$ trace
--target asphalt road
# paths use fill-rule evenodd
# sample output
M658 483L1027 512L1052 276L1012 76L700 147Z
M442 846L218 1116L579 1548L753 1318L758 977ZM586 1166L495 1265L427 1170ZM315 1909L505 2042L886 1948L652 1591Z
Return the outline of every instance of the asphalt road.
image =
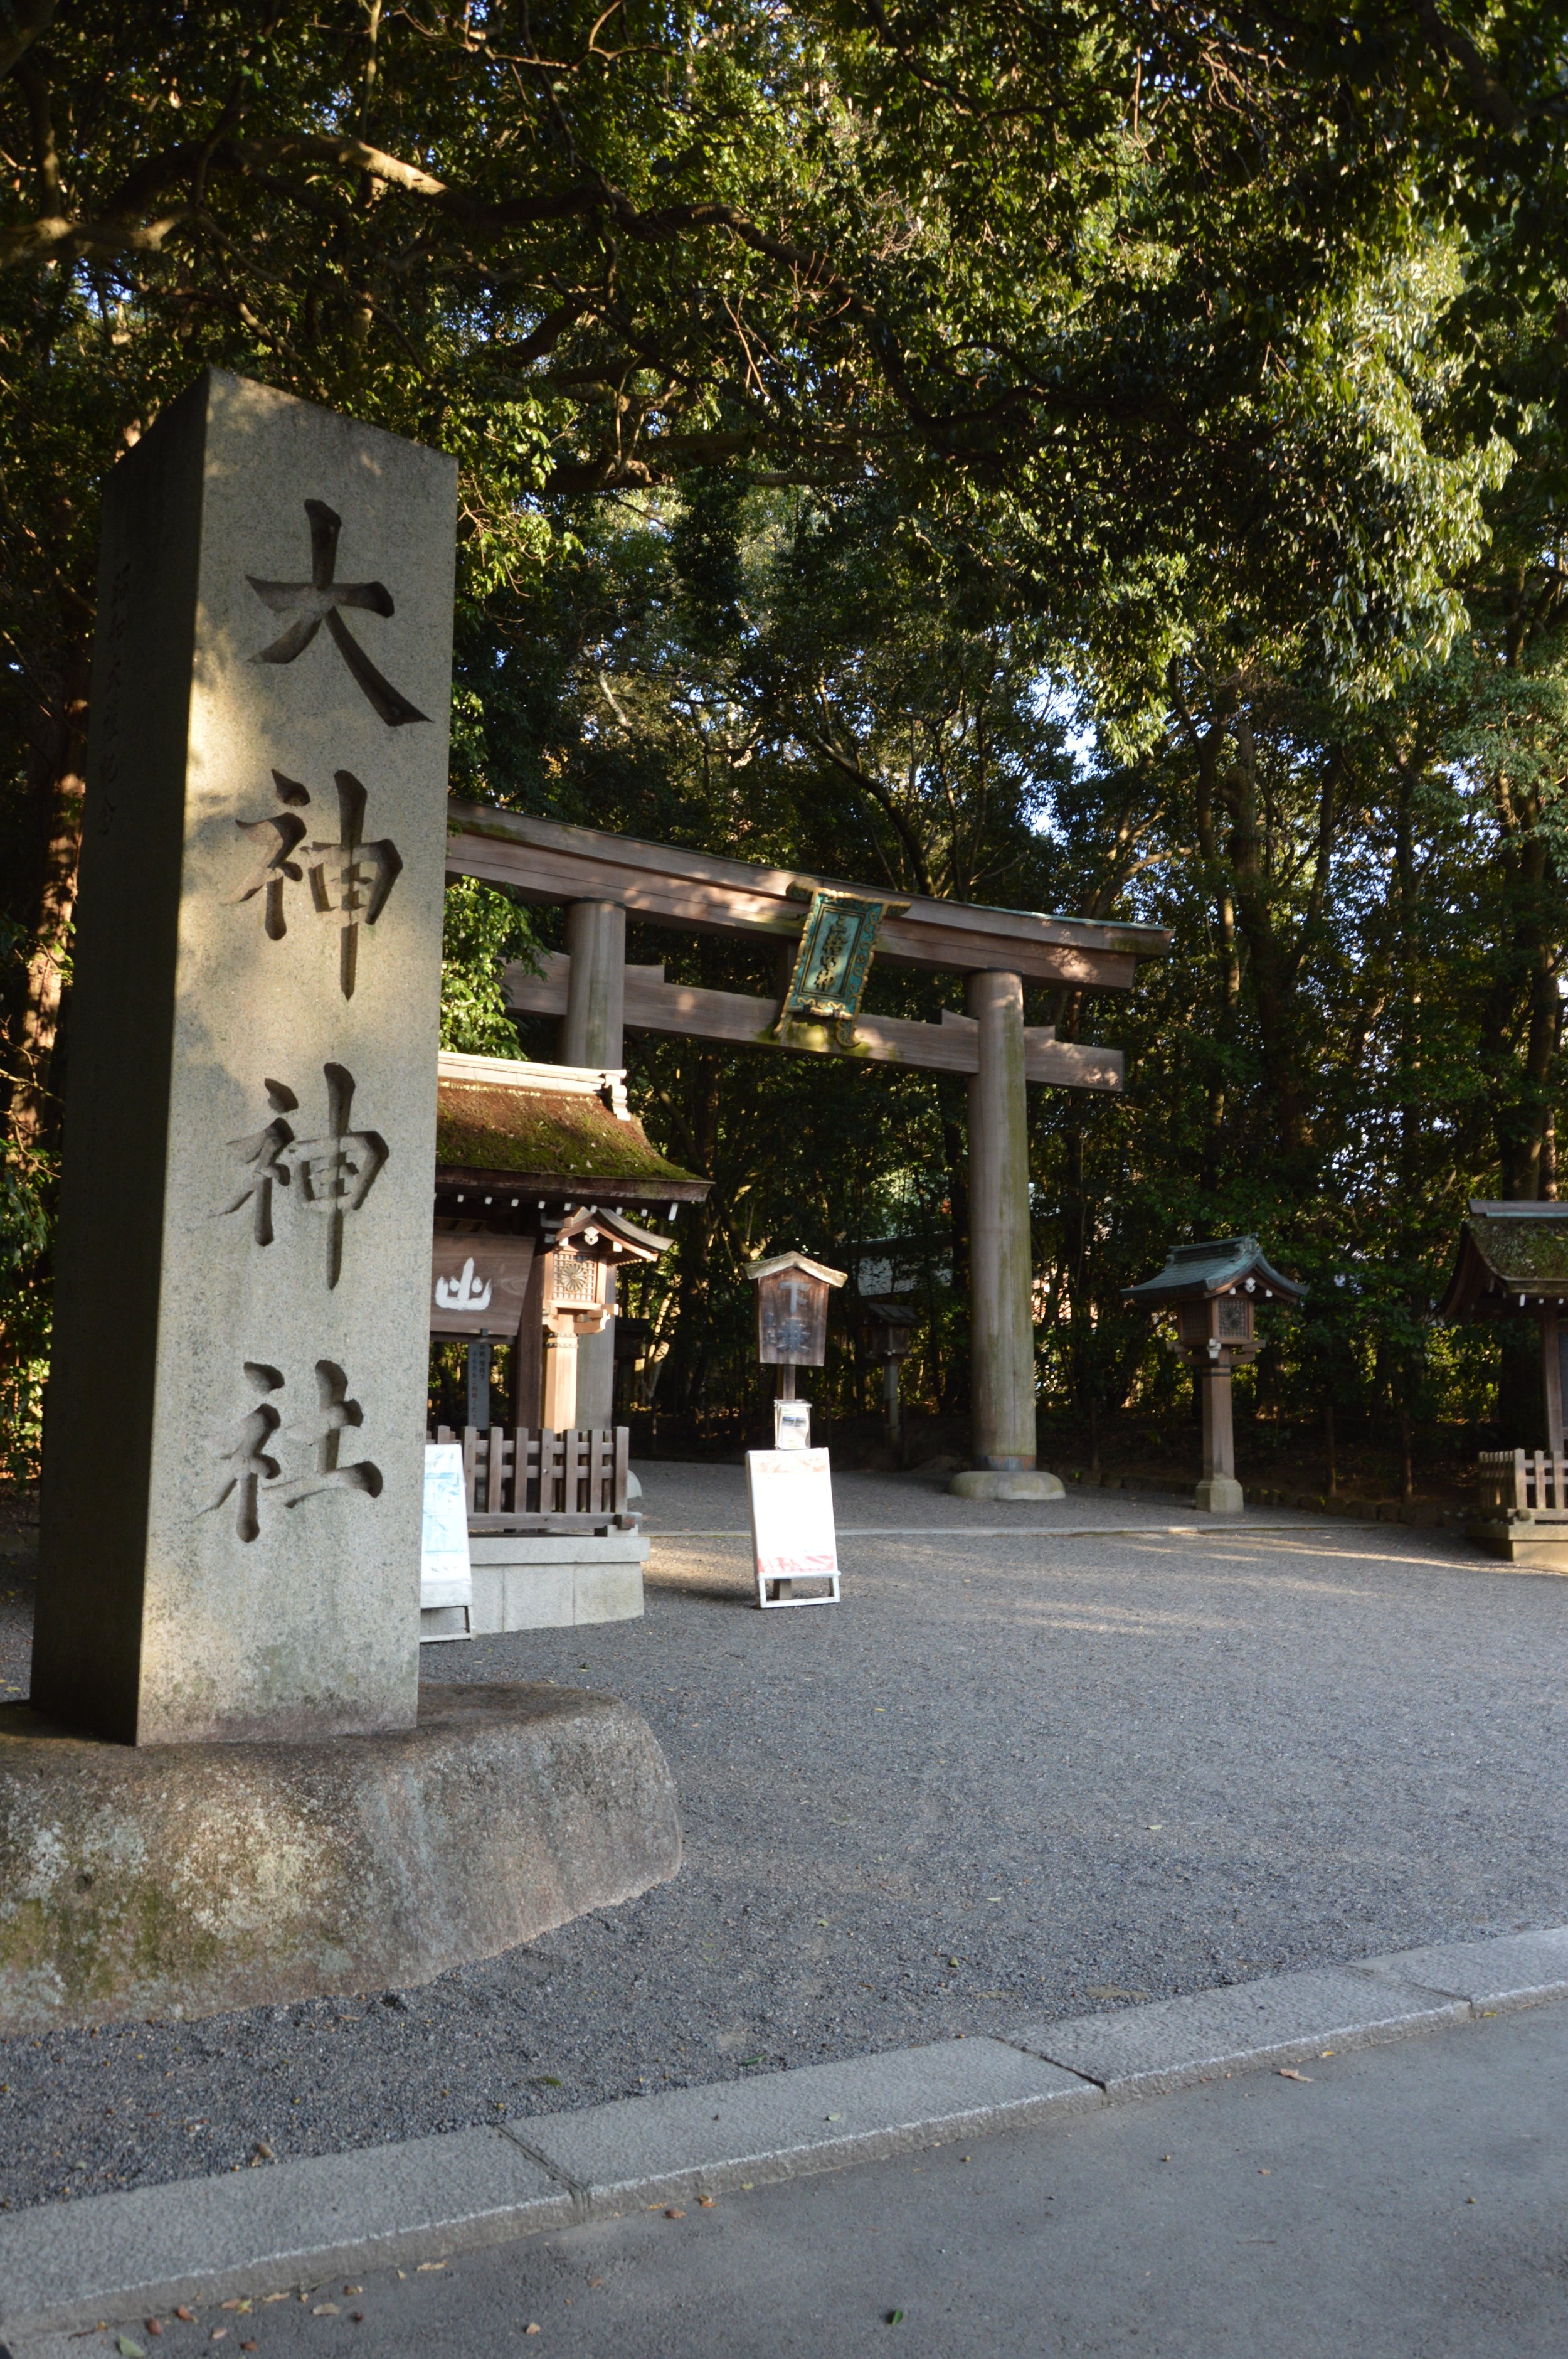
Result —
M1559 2006L1307 2064L1299 2079L1260 2071L1024 2131L730 2196L586 2224L406 2272L384 2271L303 2288L257 2284L248 2310L203 2305L188 2322L164 2318L156 2342L135 2318L104 2334L26 2338L13 2359L53 2359L133 2344L168 2357L239 2349L269 2359L423 2359L507 2352L562 2359L830 2359L885 2351L895 2359L1558 2359L1568 2344L1568 2007Z
M1505 1574L1447 1538L1343 1525L1171 1538L1153 1528L1180 1511L1100 1495L1049 1509L972 1510L909 1478L849 1477L838 1486L841 1525L914 1525L920 1538L846 1540L843 1605L762 1614L751 1609L743 1540L659 1540L644 1621L427 1648L427 1677L555 1680L617 1692L646 1712L675 1766L687 1828L687 1865L674 1883L424 1989L213 2018L0 2042L0 2201L15 2204L243 2166L261 2138L279 2156L329 2151L664 2086L914 2042L1419 1944L1567 1920L1568 1583ZM654 1528L743 1522L739 1473L653 1467L646 1479ZM1041 1529L1090 1519L1145 1525L1139 1535L1052 1540ZM937 1527L1017 1521L1014 1538L945 1538ZM20 1680L15 1621L0 1676Z

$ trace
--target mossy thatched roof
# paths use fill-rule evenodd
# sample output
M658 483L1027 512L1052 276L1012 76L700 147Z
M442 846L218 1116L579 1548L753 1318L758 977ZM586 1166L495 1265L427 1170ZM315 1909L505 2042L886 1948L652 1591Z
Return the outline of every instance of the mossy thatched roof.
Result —
M1542 1286L1568 1288L1568 1221L1558 1219L1470 1219L1469 1230L1489 1267L1507 1286L1525 1292Z
M1530 1212L1474 1207L1463 1228L1457 1266L1437 1311L1442 1318L1459 1319L1533 1313L1541 1300L1568 1300L1568 1206L1541 1206Z
M703 1193L708 1184L667 1160L651 1145L636 1117L617 1115L598 1095L441 1076L438 1087L437 1168L503 1176L511 1180L567 1181L585 1190L593 1182L645 1183L650 1195Z

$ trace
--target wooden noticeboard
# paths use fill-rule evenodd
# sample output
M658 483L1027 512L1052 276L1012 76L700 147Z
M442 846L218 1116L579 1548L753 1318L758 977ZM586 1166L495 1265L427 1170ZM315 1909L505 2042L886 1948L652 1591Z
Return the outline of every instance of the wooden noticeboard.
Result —
M758 1357L760 1364L822 1366L825 1357L828 1285L823 1280L798 1270L784 1270L757 1281Z
M518 1333L535 1249L534 1239L481 1233L437 1232L433 1243L429 1325L434 1334L482 1336L509 1341Z
M746 1459L758 1604L763 1608L839 1602L839 1574L832 1503L828 1453L826 1449L748 1451ZM795 1583L827 1584L822 1593L801 1596L793 1593ZM792 1593L770 1594L770 1589Z

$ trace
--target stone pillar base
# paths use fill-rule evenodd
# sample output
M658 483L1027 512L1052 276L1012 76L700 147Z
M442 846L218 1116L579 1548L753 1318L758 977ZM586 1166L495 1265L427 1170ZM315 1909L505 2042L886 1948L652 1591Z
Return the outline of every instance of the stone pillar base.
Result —
M1244 1493L1241 1485L1233 1477L1216 1475L1200 1481L1195 1492L1195 1506L1201 1512L1238 1516L1244 1509Z
M25 1705L0 1706L0 2033L134 2019L174 2018L423 1983L458 1963L494 1955L588 1911L630 1898L677 1872L682 1842L672 1775L646 1722L614 1698L546 1686L426 1686L415 1730L309 1743L209 1743L136 1747L70 1737Z
M1054 1473L1039 1469L1007 1471L989 1469L969 1469L954 1475L947 1485L949 1495L968 1499L1010 1502L1053 1500L1065 1496L1065 1486Z

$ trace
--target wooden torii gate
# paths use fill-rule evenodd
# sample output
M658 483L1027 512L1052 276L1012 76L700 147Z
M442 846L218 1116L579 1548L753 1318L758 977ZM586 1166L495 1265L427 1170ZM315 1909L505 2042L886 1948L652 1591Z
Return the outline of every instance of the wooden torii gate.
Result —
M1033 1468L1036 1444L1026 1082L1117 1092L1123 1084L1119 1052L1056 1040L1051 1028L1023 1024L1024 981L1093 990L1130 989L1138 959L1167 955L1171 936L1162 927L1086 920L926 898L893 901L887 892L453 800L447 872L507 886L524 901L566 905L566 952L551 956L542 977L508 969L508 1000L518 1012L560 1016L563 1064L621 1068L626 1027L803 1053L848 1055L968 1076L973 1456L978 1468L1006 1473ZM782 1024L789 973L815 894L881 906L875 955L892 964L957 972L967 976L967 1013L929 1023L858 1015L847 1046L844 1027L810 1021ZM625 965L626 919L685 930L773 936L788 955L779 997L765 999L666 984L662 968Z

